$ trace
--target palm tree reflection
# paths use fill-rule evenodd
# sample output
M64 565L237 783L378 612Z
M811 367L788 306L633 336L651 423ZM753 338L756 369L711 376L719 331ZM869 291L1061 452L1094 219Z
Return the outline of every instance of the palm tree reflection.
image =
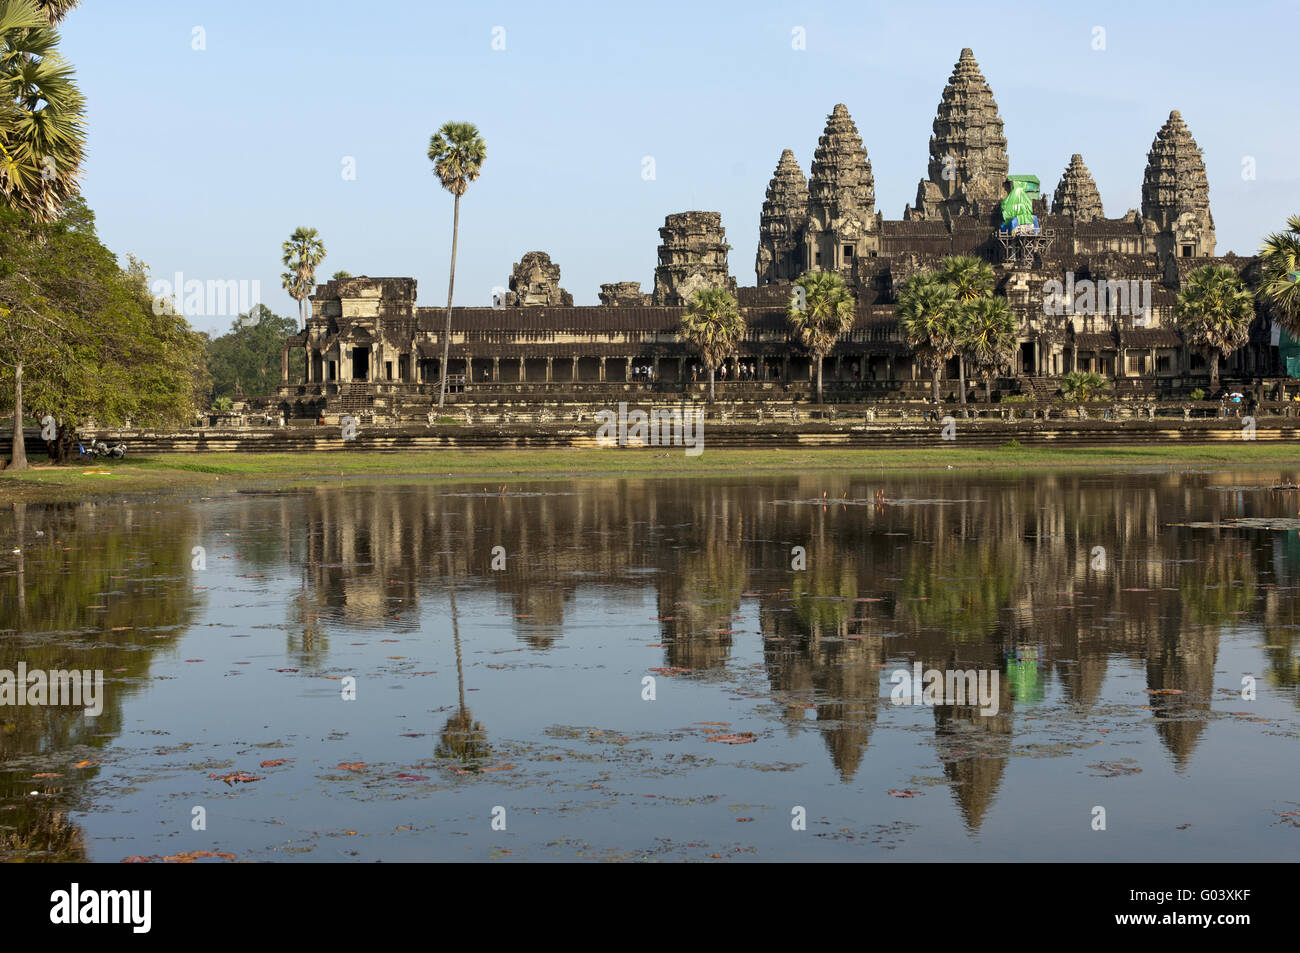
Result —
M491 749L487 742L486 732L481 722L475 721L465 702L465 692L462 657L454 579L454 568L450 553L448 553L448 583L457 669L459 703L457 711L448 719L440 735L440 742L434 753L440 758L455 758L473 769L477 762L491 754Z

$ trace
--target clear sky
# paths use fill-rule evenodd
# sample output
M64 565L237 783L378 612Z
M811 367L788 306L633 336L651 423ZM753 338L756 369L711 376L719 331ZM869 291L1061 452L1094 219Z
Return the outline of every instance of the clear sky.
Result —
M318 228L329 252L318 279L341 269L356 275L416 277L421 305L446 304L453 199L438 186L426 154L430 134L449 119L475 122L488 145L483 175L463 199L456 288L459 305L486 305L524 251L549 251L577 304L596 304L600 282L637 279L649 291L664 215L691 209L720 210L732 249L731 270L742 285L753 284L758 221L765 188L783 148L793 149L806 176L826 117L837 102L846 103L864 139L876 178L877 208L897 219L924 177L934 111L962 47L972 47L1005 121L1012 172L1037 174L1050 192L1075 151L1082 154L1099 187L1107 216L1138 208L1146 153L1170 109L1180 109L1206 159L1219 252L1254 253L1262 237L1300 210L1297 115L1290 89L1295 5L1257 2L924 3L838 2L465 3L310 0L85 0L63 23L64 47L89 101L89 149L84 188L106 245L147 261L155 277L260 282L263 301L281 314L296 315L296 304L280 288L280 245L299 224ZM224 332L231 317L194 317L198 329Z

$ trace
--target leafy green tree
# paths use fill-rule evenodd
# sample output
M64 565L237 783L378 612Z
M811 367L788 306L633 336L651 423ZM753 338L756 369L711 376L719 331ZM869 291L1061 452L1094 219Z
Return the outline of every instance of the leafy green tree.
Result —
M714 400L715 369L723 361L734 353L746 330L746 323L740 312L735 298L726 288L698 288L688 301L679 332L683 340L699 352L707 367L709 386L709 402Z
M64 433L91 418L101 425L130 421L146 425L182 422L189 417L205 380L202 338L163 301L150 296L146 268L133 258L127 271L119 268L115 255L98 241L91 212L79 196L68 203L62 216L52 223L41 223L19 210L0 209L0 369L11 373L0 381L0 402L14 409L15 419L21 421L24 409L38 417L52 415ZM25 466L21 426L16 425L13 465Z
M0 0L0 208L19 210L39 222L52 222L76 190L85 143L84 100L73 79L73 71L56 50L60 36L50 27L62 13L43 10L31 0ZM19 470L27 467L23 433L23 377L26 366L22 355L46 346L51 337L57 338L58 328L51 325L52 316L23 304L17 307L0 299L0 341L9 344L8 358L2 364L13 373L13 452L10 466Z
M259 304L233 322L230 331L208 342L208 365L212 380L213 397L245 395L261 396L273 393L280 381L283 341L298 330L294 319L277 315L264 305Z
M475 125L464 122L447 122L431 138L427 154L443 187L454 196L453 235L448 295L441 367L441 381L438 405L441 409L445 403L448 375L447 370L450 354L451 320L458 233L460 199L468 189L468 185L479 177L486 154L486 146Z
M986 390L986 400L991 403L992 393L991 380L998 369L1015 359L1017 323L1005 299L989 297L973 300L960 307L963 319L960 330L963 346L973 365L984 378Z
M332 280L341 280L350 279L354 276L350 272L343 270L337 270L332 276Z
M1260 250L1262 273L1259 294L1271 306L1278 323L1293 336L1300 337L1300 215L1290 215L1287 220L1287 230L1268 235Z
M299 318L302 329L306 327L308 298L314 289L315 269L325 258L327 252L315 228L298 227L282 245L282 263L290 270L281 275L283 287L299 303Z
M823 361L841 335L852 327L855 314L854 299L844 280L837 272L814 271L805 274L795 284L795 290L787 309L787 317L799 341L812 353L816 366L817 401L821 404L823 397Z
M931 272L922 271L910 277L899 292L897 311L907 342L921 364L931 369L933 374L933 394L936 405L940 400L940 379L943 366L956 352L959 327L956 318L957 303L951 287Z
M1212 391L1218 388L1220 356L1229 355L1248 341L1250 325L1254 317L1254 298L1234 269L1228 266L1205 266L1190 273L1184 286L1177 296L1175 311L1177 324L1190 344L1204 351L1210 359L1210 379Z

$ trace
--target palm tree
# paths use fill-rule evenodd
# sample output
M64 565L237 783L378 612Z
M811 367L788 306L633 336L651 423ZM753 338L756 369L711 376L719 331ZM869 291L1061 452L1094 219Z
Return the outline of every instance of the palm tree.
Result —
M1014 360L1016 345L1016 320L1004 298L984 298L969 302L963 307L964 319L961 331L964 346L974 365L984 378L986 389L986 401L991 403L991 378L998 369Z
M0 0L0 204L21 211L37 222L51 222L59 216L65 203L77 190L85 143L85 101L75 82L72 67L57 53L58 33L49 27L58 17L45 13L31 0ZM14 369L13 439L10 469L27 469L23 429L23 347L11 346L17 341L39 341L59 329L46 315L29 315L31 325L14 314L13 309L0 304L0 318L9 324L6 336L11 347L4 364Z
M56 50L60 35L49 27L49 19L32 0L0 0L0 200L44 223L57 218L65 201L77 191L85 142L85 101L75 82L73 69Z
M970 349L966 346L967 332L965 327L970 321L966 306L975 301L988 298L992 295L994 276L991 266L980 258L968 255L945 257L940 267L939 278L951 288L958 305L954 317L959 325L957 332L958 343L957 351L960 387L960 403L966 405L965 358Z
M1175 309L1177 323L1189 343L1205 352L1210 359L1212 392L1218 388L1220 355L1227 356L1247 342L1251 323L1254 317L1254 298L1234 269L1228 266L1206 266L1189 273L1185 286L1178 294Z
M447 389L447 371L449 352L460 200L467 190L469 184L479 177L486 153L486 146L474 124L462 122L447 122L430 140L428 156L443 187L454 195L453 234L450 275L441 367L441 382L438 406L443 408Z
M1269 235L1261 247L1262 275L1260 285L1260 294L1272 307L1279 324L1293 336L1300 337L1300 215L1293 215L1288 218L1286 231Z
M930 272L918 272L905 282L899 294L897 312L908 343L922 365L932 368L935 404L940 402L940 378L943 366L955 352L956 324L954 315L956 304L951 287Z
M1062 394L1067 400L1086 402L1103 390L1110 386L1109 380L1098 373L1076 371L1066 374L1062 379Z
M707 367L709 386L709 403L714 401L715 368L733 353L746 332L747 326L739 311L735 297L723 287L697 289L688 301L679 333L682 338L699 352Z
M305 328L307 320L307 299L314 289L315 269L325 259L326 251L316 229L299 226L282 245L282 263L291 270L282 274L282 285L299 304L300 328Z
M47 17L50 26L56 25L74 8L80 4L80 0L36 0L37 5Z
M851 328L855 314L855 301L844 280L838 273L822 271L808 272L795 283L795 288L803 288L803 295L793 294L787 310L788 319L799 340L812 353L816 363L817 401L821 404L823 395L823 358L834 346L839 336Z

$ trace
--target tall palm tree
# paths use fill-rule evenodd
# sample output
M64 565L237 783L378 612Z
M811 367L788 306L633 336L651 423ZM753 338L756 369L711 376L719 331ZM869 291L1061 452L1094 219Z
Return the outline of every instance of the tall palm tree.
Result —
M1287 231L1270 234L1261 247L1262 273L1259 293L1272 308L1279 324L1293 336L1300 337L1300 215L1290 215L1287 221Z
M684 340L699 352L707 367L709 386L709 403L715 399L714 388L716 366L733 353L746 332L747 325L740 313L735 297L724 288L698 288L688 301L679 333Z
M949 285L958 304L954 317L961 326L957 331L958 343L957 351L960 387L960 403L966 405L965 360L970 348L966 346L968 334L966 326L970 324L968 306L975 301L988 298L992 295L994 276L991 266L980 258L969 255L945 257L939 271L940 280Z
M940 400L940 378L943 366L956 352L956 302L951 287L930 272L918 272L905 282L898 296L897 312L907 341L922 365L932 368L934 401L937 405Z
M975 367L983 376L986 388L986 401L991 403L991 378L998 369L1014 360L1017 341L1015 316L1011 313L1007 301L1002 298L982 298L967 303L963 308L963 325L961 329L963 344Z
M57 218L65 201L77 191L85 142L85 101L75 82L73 69L56 50L60 35L48 26L49 19L32 0L0 0L0 201L45 223Z
M459 204L469 185L479 177L486 154L486 146L475 125L464 122L447 122L430 140L428 156L443 187L454 195L453 235L448 297L443 343L439 408L444 406L446 393L455 269L458 237Z
M282 245L282 263L290 270L282 275L282 285L298 303L300 328L306 328L308 299L314 288L316 267L326 258L326 250L315 228L298 227Z
M1211 391L1218 390L1220 357L1229 355L1247 342L1251 323L1255 315L1254 298L1234 269L1228 266L1206 266L1191 272L1177 298L1175 310L1177 323L1189 343L1205 352L1211 361Z
M816 363L817 402L821 404L823 397L823 358L833 347L840 335L851 328L855 314L855 302L843 278L836 272L814 271L806 274L795 283L795 288L803 288L803 295L793 295L787 309L787 317L800 342L811 351Z
M72 68L57 51L59 36L49 25L56 20L30 0L0 0L0 203L24 213L37 222L51 222L60 215L64 203L77 191L85 143L85 101L75 82ZM14 376L13 436L10 469L27 469L23 429L23 342L38 341L57 329L45 315L30 315L31 324L15 315L13 309L0 302L0 320L6 321L7 359L0 362L12 368Z

